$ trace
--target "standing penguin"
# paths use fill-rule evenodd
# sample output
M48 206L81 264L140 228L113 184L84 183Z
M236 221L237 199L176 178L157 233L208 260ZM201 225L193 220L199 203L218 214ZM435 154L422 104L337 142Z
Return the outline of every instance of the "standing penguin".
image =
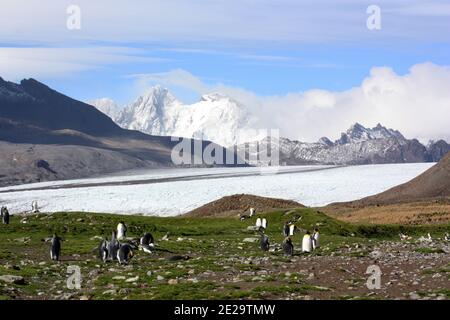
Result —
M102 240L99 246L99 256L102 261L105 262L107 261L109 253L108 252L109 243L106 238L103 240Z
M283 226L283 235L284 237L288 237L289 235L289 225L286 221Z
M262 226L262 222L261 218L257 218L256 221L256 225L255 223L256 227L261 228Z
M302 251L305 252L311 252L312 250L312 242L311 235L309 231L307 231L303 238L302 243Z
M269 239L269 238L264 232L261 228L259 231L259 233L261 236L260 242L260 246L261 250L266 251L268 251L270 246Z
M140 239L140 242L139 249L147 253L152 253L152 249L154 248L154 240L153 236L149 233L145 233Z
M3 207L2 223L8 225L9 223L10 217L9 212L7 208L8 207Z
M108 259L112 260L116 260L117 258L117 253L119 249L120 245L120 244L116 237L116 233L114 230L112 233L111 239L109 243L108 250Z
M50 258L55 261L59 261L61 250L61 243L62 239L55 233L52 238L51 241Z
M252 217L255 213L255 208L251 207L249 211L250 211L250 217Z
M130 260L133 256L133 252L131 246L128 244L122 244L119 249L117 253L117 258L119 262L119 264L128 264Z
M292 241L290 237L286 237L284 241L283 242L283 246L282 244L283 250L285 255L292 256L294 252L294 247Z
M295 232L296 228L297 227L293 224L292 223L289 227L289 236L293 236Z
M313 233L312 236L312 246L313 250L314 250L320 246L319 238L320 238L319 232L318 228L315 228Z
M267 218L263 218L261 223L261 227L264 227L262 228L267 229L268 225L268 223L266 219Z
M123 221L121 221L117 226L117 238L118 240L122 240L122 239L126 238L127 227Z
M36 200L35 199L32 203L32 211L30 212L34 213L38 213L40 212L38 206L38 204Z

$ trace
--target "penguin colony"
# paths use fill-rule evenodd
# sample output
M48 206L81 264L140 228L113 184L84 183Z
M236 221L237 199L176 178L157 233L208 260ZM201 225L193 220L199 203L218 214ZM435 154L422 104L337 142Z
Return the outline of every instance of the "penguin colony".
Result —
M130 238L127 237L127 226L122 220L111 233L111 239L106 238L102 239L99 245L96 249L98 256L103 262L112 261L117 261L119 264L124 265L128 264L134 255L134 250L140 250L149 254L153 253L155 249L154 238L150 233L146 232L143 236L138 239ZM53 261L60 261L62 246L64 239L60 237L56 233L49 237L41 240L50 243L50 259ZM0 209L0 218L3 224L9 224L10 219L10 215L7 207L3 206ZM32 204L32 213L36 213L39 212L38 206L36 200ZM168 240L170 234L166 234L162 240ZM188 260L189 256L182 256L184 260Z
M149 232L145 233L139 240L139 245L135 239L131 239L126 237L127 228L124 222L122 220L117 226L117 230L112 231L111 237L110 241L106 238L101 241L98 248L98 253L99 257L103 262L112 261L118 261L119 264L124 265L128 264L133 256L136 249L143 251L150 254L153 253L154 245L154 238ZM127 239L130 243L120 242Z
M127 238L127 227L122 220L117 226L116 230L111 231L111 239L103 238L98 247L98 256L103 262L112 261L116 261L122 265L128 264L134 255L133 250L137 249L149 254L153 253L155 248L153 236L147 232L140 238L138 244L135 239ZM294 253L294 246L291 238L297 229L294 223L302 218L298 216L284 224L282 232L285 238L282 244L282 249L285 255L292 256ZM268 223L267 219L258 217L256 220L256 225L260 238L260 249L263 251L269 251L270 247L269 237L264 233L268 227ZM319 232L317 227L312 235L308 230L304 235L302 243L302 252L311 252L319 247ZM46 240L51 242L50 251L50 259L54 261L60 261L62 242L64 240L55 233L52 237ZM1 207L1 219L3 224L9 224L9 213L7 207ZM251 218L255 215L255 208L250 208L249 215L240 215L241 221ZM32 208L32 212L38 212L37 203L33 201ZM167 233L162 240L168 240L169 236Z
M297 216L292 219L285 222L282 228L282 233L285 238L282 244L282 249L285 255L290 256L294 255L294 247L293 242L291 238L298 229L294 223L301 220L301 216ZM320 245L320 241L319 243L320 236L318 228L315 228L312 234L308 231L306 231L303 237L301 246L302 248L301 252L311 252L317 249ZM269 237L265 233L266 228L267 230L268 224L267 219L258 217L256 220L255 226L260 236L260 246L261 250L265 251L269 251L270 245L269 241Z
M150 233L146 232L138 241L132 238L127 238L127 227L122 220L117 226L116 230L112 231L110 240L103 238L98 247L98 256L103 262L112 261L116 261L122 265L128 264L134 255L133 250L139 250L149 254L153 253L155 249L154 238ZM292 238L298 229L295 223L301 220L301 216L298 215L285 222L282 228L282 233L284 237L282 244L282 249L285 255L290 256L294 255L294 246ZM315 228L312 234L306 230L301 243L301 251L309 253L320 247L320 234L318 228ZM257 217L255 225L260 237L260 249L263 251L269 251L270 247L269 237L264 233L268 227L268 222L266 218ZM52 237L45 239L51 242L50 251L50 259L54 261L60 261L62 242L64 240L55 233ZM7 207L3 206L0 209L0 218L3 224L9 224L10 219L10 215ZM251 218L255 215L255 209L251 207L249 215L240 215L241 221ZM428 233L427 237L421 237L418 241L425 242L432 242L431 235ZM411 240L410 236L400 233L400 241ZM36 201L32 203L32 212L39 212ZM179 258L185 260L190 258L187 256L172 256L169 260ZM450 241L450 236L447 232L442 240ZM162 239L163 242L169 240L169 232Z

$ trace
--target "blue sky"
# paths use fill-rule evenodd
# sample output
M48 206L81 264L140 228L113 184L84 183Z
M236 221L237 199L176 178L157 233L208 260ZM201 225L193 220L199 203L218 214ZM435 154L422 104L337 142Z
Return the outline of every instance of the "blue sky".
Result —
M417 63L429 61L441 65L450 65L450 48L445 44L392 45L388 46L380 45L362 48L357 46L341 46L336 44L331 46L319 45L313 47L307 46L291 49L277 50L277 48L242 51L250 58L243 58L231 51L227 53L195 52L178 52L159 50L157 46L146 45L144 50L151 52L150 57L155 56L168 60L157 63L133 62L100 67L94 71L80 72L63 81L59 77L54 79L50 78L45 82L56 88L85 100L106 96L123 103L127 103L139 94L132 79L126 76L130 74L148 74L165 72L176 69L183 69L202 79L206 83L211 84L220 83L249 90L261 95L278 95L318 88L334 91L342 91L361 84L373 66L390 66L399 74L406 74L410 67ZM173 85L171 89L180 100L191 102L199 97L196 93ZM262 57L252 60L251 55Z
M357 0L326 1L272 0L132 0L128 1L108 0L2 0L0 15L0 77L13 81L33 77L60 91L80 100L109 97L121 104L129 103L150 86L157 83L167 86L179 100L190 103L198 99L200 95L211 90L223 90L246 103L272 104L274 97L280 97L279 104L286 103L285 97L293 108L309 109L302 99L311 92L323 91L337 101L355 88L367 94L365 83L375 83L383 101L394 87L399 90L415 90L426 78L428 84L446 82L450 56L450 1L388 0L371 1ZM405 126L400 115L396 120L389 110L383 110L377 115L370 114L368 106L355 120L362 119L371 124L380 119L413 135L421 135L412 129L418 126L413 120ZM435 91L425 104L438 105L436 115L441 118L448 115L446 92ZM369 30L366 25L369 4L380 7L381 26L380 30ZM73 30L67 29L67 21L74 12L66 12L71 4L80 9L80 29ZM445 124L437 124L430 122L428 126L439 130L423 133L424 138L431 138L447 132ZM329 132L335 134L353 120L347 118ZM346 107L343 101L332 106L337 115ZM367 96L362 101L354 94L351 105L367 103ZM406 107L409 103L407 98L403 101L395 100L395 107L404 103ZM373 72L378 67L388 67L388 71ZM322 105L322 101L313 100L312 105ZM293 95L299 98L295 103L289 100ZM370 96L369 103L372 107L376 104ZM355 109L352 113L359 114L361 110ZM391 85L394 77L397 85Z
M247 89L262 95L283 94L317 88L329 90L344 90L360 84L373 66L389 66L402 75L414 64L428 61L441 65L450 65L450 1L379 1L375 3L359 0L307 2L294 0L270 1L200 1L106 1L70 1L4 0L0 12L0 46L4 48L24 48L32 52L33 48L71 48L75 54L80 48L116 47L125 49L115 58L110 60L94 56L76 61L76 57L71 58L70 64L80 64L80 69L72 66L65 71L63 66L52 72L33 67L26 71L19 61L16 71L12 68L0 76L16 80L29 74L68 94L84 100L106 95L123 103L134 98L136 88L129 74L158 73L181 68L211 84L220 83ZM381 30L367 30L367 6L377 4L381 10ZM70 4L75 4L80 8L81 30L68 30L65 23L70 16L66 11ZM182 100L193 100L196 94L182 88L174 88ZM60 63L66 63L64 54L55 54L53 59ZM10 64L0 50L0 64ZM21 59L34 59L31 52Z

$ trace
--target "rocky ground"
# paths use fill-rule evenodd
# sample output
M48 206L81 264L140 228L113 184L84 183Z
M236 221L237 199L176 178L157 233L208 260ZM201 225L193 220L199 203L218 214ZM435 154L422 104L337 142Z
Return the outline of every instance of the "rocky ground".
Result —
M263 214L269 222L268 233L271 243L270 252L259 251L258 237L252 229L253 220L240 221L236 218L165 218L73 213L41 214L29 216L13 216L11 225L0 225L0 297L4 299L450 299L450 243L443 239L444 233L450 230L450 224L426 226L382 226L353 225L333 219L313 209L300 209ZM102 237L107 236L121 219L129 226L129 237L138 237L146 230L155 236L158 251L150 255L138 250L128 266L121 266L114 262L103 263L95 256L95 248ZM298 251L302 233L296 234L293 238L296 251L293 257L285 257L280 250L282 224L285 220L302 217L298 224L301 228L310 229L316 225L321 229L322 246L310 255ZM61 263L51 262L48 255L49 243L42 241L56 231L64 238ZM367 267L377 265L382 271L380 289L367 289ZM81 289L68 289L67 284L69 266L78 266L81 272ZM412 239L400 242L398 232L408 234ZM421 238L431 232L432 241Z

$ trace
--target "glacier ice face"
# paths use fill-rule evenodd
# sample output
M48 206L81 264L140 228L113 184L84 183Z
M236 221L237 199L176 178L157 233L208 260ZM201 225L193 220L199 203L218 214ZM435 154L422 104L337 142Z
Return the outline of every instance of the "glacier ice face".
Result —
M30 199L36 199L45 212L71 211L106 212L125 214L137 214L171 216L183 213L225 196L240 193L294 200L309 206L320 206L335 202L350 201L378 193L410 180L431 167L434 163L418 163L414 164L394 164L353 166L328 168L313 166L280 168L286 174L250 175L248 173L258 173L259 168L212 168L190 169L163 169L139 171L132 175L127 174L85 179L37 183L30 185L2 188L0 190L13 189L17 192L2 192L2 200L13 212L24 212L30 210ZM147 179L163 179L176 176L179 180L156 183L120 185L119 181L141 181ZM111 182L116 181L118 185L112 186L88 187L82 185L97 182ZM54 186L46 190L20 190L30 187L42 187L44 186ZM198 179L182 180L182 177L198 175ZM213 179L205 179L205 175L220 175ZM64 188L64 186L77 184L77 188Z

